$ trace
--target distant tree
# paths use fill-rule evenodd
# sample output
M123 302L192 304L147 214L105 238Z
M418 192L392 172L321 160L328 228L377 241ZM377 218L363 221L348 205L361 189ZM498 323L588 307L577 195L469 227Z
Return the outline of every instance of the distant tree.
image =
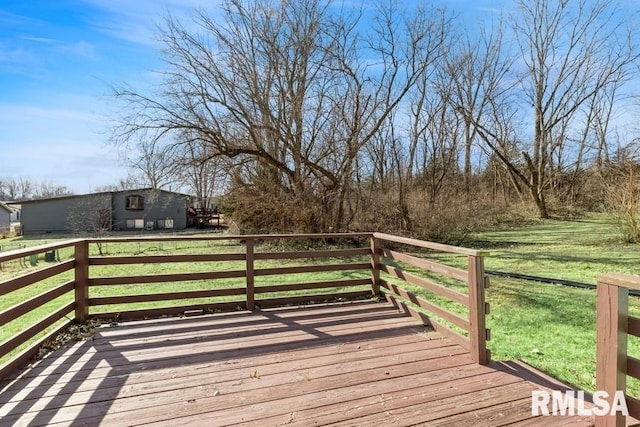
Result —
M125 191L143 188L148 188L148 185L143 177L130 173L125 178L121 178L117 183L95 187L93 190L94 193L103 192Z
M38 183L30 178L23 177L17 178L0 178L0 199L5 200L21 200L45 198L64 196L74 194L71 190L64 186L61 186L45 181Z

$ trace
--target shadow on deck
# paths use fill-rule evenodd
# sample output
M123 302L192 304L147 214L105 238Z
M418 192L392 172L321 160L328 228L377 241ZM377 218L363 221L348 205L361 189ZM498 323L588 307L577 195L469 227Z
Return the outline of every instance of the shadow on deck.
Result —
M583 417L531 417L531 391L538 389L559 389L561 385L520 363L493 363L487 367L475 364L465 349L435 332L426 329L409 316L400 313L389 304L364 302L215 314L201 317L156 319L99 327L93 339L73 344L52 354L19 373L18 378L0 383L0 425L205 425L383 425L588 425L592 425L592 419Z

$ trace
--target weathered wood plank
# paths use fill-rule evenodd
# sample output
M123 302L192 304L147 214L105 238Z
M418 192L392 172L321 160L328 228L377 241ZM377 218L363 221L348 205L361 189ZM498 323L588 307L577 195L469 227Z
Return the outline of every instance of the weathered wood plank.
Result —
M123 377L109 377L98 381L78 383L78 386L93 386L85 390L62 388L55 394L57 405L39 395L35 397L31 396L26 399L3 404L0 408L0 417L6 417L15 408L21 405L29 407L29 413L66 406L79 405L111 399L115 396L122 401L137 397L148 400L150 394L166 395L176 390L182 390L181 399L197 398L202 392L201 387L210 385L227 396L248 391L259 390L267 387L275 393L281 386L285 396L293 392L285 390L293 381L296 385L303 381L321 381L326 377L331 377L335 383L336 371L343 375L350 375L380 367L387 367L390 371L395 368L394 361L387 360L392 352L389 348L379 348L365 352L359 351L289 362L289 367L280 363L255 365L241 368L218 371L214 370L193 370L189 376L173 375L166 376L150 375L136 378L143 381L126 381L127 388L123 388ZM399 363L417 363L433 358L425 358L426 350L420 346L424 343L415 343L402 352L395 355ZM432 349L433 354L456 356L456 353L463 353L462 349ZM235 399L231 398L228 403L234 406ZM221 409L221 402L217 402L216 407ZM237 383L243 379L248 380L242 384ZM252 403L245 400L245 404Z
M393 318L384 314L376 316L363 310L366 320L354 318L350 319L337 317L323 321L311 318L309 327L291 328L281 325L274 327L273 323L255 324L242 323L235 328L216 328L215 323L199 327L200 333L194 331L181 342L174 342L172 346L167 345L167 339L171 339L171 335L165 337L161 333L157 333L157 344L151 342L147 345L136 345L142 339L149 341L150 337L144 335L130 342L125 338L131 334L129 329L123 328L122 337L113 336L104 340L94 339L88 349L85 343L79 343L77 347L82 347L83 355L73 358L73 362L63 361L64 371L69 372L81 369L92 369L85 364L98 352L115 367L122 363L127 364L143 361L150 363L154 361L174 358L179 359L195 353L201 353L205 357L214 358L238 357L242 348L242 354L254 355L256 352L287 351L307 346L315 347L323 344L325 340L341 342L359 340L361 336L374 333L378 336L394 336L398 334L416 334L416 325L410 318L404 317ZM58 363L54 363L55 358L40 361L40 365L28 371L23 375L47 375L54 369L59 370ZM323 334L323 340L309 333L315 330ZM121 327L106 328L107 332L117 332ZM128 358L123 362L117 357L123 355ZM159 354L156 346L163 346L163 351ZM202 328L206 330L206 334L202 334ZM179 334L179 338L185 338L183 334Z
M404 263L439 274L459 280L465 283L468 283L468 275L467 271L435 262L387 249L382 249L381 253L383 257Z
M293 284L256 286L255 293L286 292L297 290L322 289L325 288L348 287L355 286L371 285L372 283L371 278L361 278L357 279L349 279L329 281L297 283Z
M223 288L221 289L214 289L194 291L190 291L163 293L142 294L113 296L109 297L99 297L89 298L89 306L97 306L113 304L122 304L142 302L165 301L186 299L218 297L223 296L244 295L246 291L245 288Z
M0 284L0 296L14 291L65 272L74 268L74 260L69 260L61 263L39 269L5 281Z
M89 286L124 285L150 283L172 282L198 280L207 280L233 278L241 278L246 276L246 270L233 270L231 271L219 271L192 273L178 273L151 275L129 276L105 277L94 277L89 280Z
M387 411L406 405L428 405L431 400L459 394L461 388L468 392L518 382L517 378L506 376L498 372L482 372L477 365L465 365L451 369L446 369L387 379L373 383L349 385L340 388L281 399L269 405L256 405L254 410L247 413L236 409L218 410L212 413L217 421L224 425L240 424L249 426L280 425L325 425L343 421L347 418L356 420L364 416L374 414L381 410ZM182 423L197 421L197 416L188 416L180 419ZM428 394L424 393L425 387L429 390Z
M271 307L276 307L284 305L295 305L309 303L317 303L336 300L346 300L370 297L371 295L371 290L365 290L361 291L341 292L332 293L308 295L274 298L265 298L256 300L256 304L262 308Z
M243 309L246 301L231 301L227 302L194 304L156 308L129 310L112 312L92 312L90 316L99 319L135 320L159 317L164 316L175 316L184 314L185 311L196 310L202 310L214 312L216 310L231 310L239 308Z
M74 288L74 282L70 281L40 294L21 303L15 305L1 312L0 313L0 324L5 324L55 299L73 290Z
M90 243L100 243L137 242L174 241L242 241L250 239L266 241L277 240L302 240L309 239L313 240L326 239L343 239L366 238L370 237L372 233L364 232L362 233L319 233L297 234L281 234L221 235L199 235L180 236L176 235L170 236L141 236L109 237L93 238L85 239Z
M245 284L246 292L246 306L247 310L251 311L255 311L255 273L254 262L255 256L254 249L255 243L253 239L249 239L245 241L246 249L246 256L245 271L246 279Z
M468 393L461 392L453 396L432 401L427 405L413 406L415 405L403 406L387 411L383 406L378 412L364 417L354 418L334 424L338 426L381 425L387 423L391 425L413 425L417 424L463 426L468 425L493 427L499 425L493 416L499 415L499 411L488 409L489 422L485 423L481 422L482 418L474 415L472 411L476 411L501 405L509 407L511 402L521 403L526 401L528 405L518 406L518 413L525 411L529 417L531 413L531 389L523 382L516 382ZM466 422L449 423L457 415L461 415L466 420L474 420L472 423Z
M55 378L43 376L44 381L33 381L26 377L17 380L0 395L0 403L17 402L36 397L40 398L91 390L116 384L119 378L126 374L128 385L158 381L162 378L184 378L185 382L198 376L219 373L227 375L233 371L249 370L258 365L255 357L242 357L230 363L228 358L200 356L192 354L184 354L183 363L179 365L157 361L91 368L85 367L86 374L78 375L79 370L67 371ZM443 340L426 340L419 334L404 333L388 336L374 331L366 334L365 338L347 341L341 340L329 340L321 347L304 348L281 352L272 352L261 355L259 362L262 375L287 372L295 366L320 366L333 363L370 358L372 354L391 354L396 346L402 346L404 352L425 351L434 348L451 346Z
M320 272L326 272L370 269L370 263L343 263L341 264L313 265L299 266L285 267L267 268L255 269L254 272L255 276L259 276L289 274L309 273Z
M469 297L459 292L450 289L427 279L422 278L398 268L386 265L379 265L379 270L383 271L397 278L419 286L428 291L429 291L463 305L467 308L469 305Z
M468 312L469 322L469 337L470 345L469 349L476 363L485 364L489 362L489 355L486 347L486 343L489 339L489 333L486 328L485 311L487 307L485 302L484 261L483 257L468 256L468 264L469 308Z
M638 337L640 337L640 318L635 317L631 316L628 316L627 321L627 334L632 335Z
M53 339L71 324L71 321L64 323L59 327L50 332L43 337L39 339L17 355L13 357L2 365L0 367L0 378L9 378L10 375L14 373L19 369L25 366L27 362L35 357L44 343ZM2 390L2 382L0 382L0 393Z
M628 288L620 287L615 284L609 284L608 280L614 282L617 276L601 275L597 286L597 314L596 329L597 333L596 348L596 389L608 392L608 401L611 406L616 390L626 390L626 372L627 352L626 319L628 311ZM624 416L618 412L615 416L605 416L597 418L596 423L597 427L622 427L625 423Z
M629 289L640 290L640 275L632 275L616 273L605 273L597 276L597 282L599 283L621 287L624 287Z
M189 425L308 425L492 425L530 420L530 392L537 387L521 371L507 364L477 365L466 350L434 332L427 332L409 316L397 313L392 305L360 302L327 306L278 308L254 312L221 313L195 318L149 320L99 328L95 339L76 343L42 360L11 382L0 383L0 418L9 425Z
M381 285L385 288L404 299L450 322L459 327L469 331L470 327L469 321L456 314L441 308L412 293L405 290L392 283L382 280L381 281Z
M58 309L43 319L9 338L0 344L0 357L4 356L8 353L35 336L67 315L71 311L74 309L74 303L69 303Z
M294 259L317 258L344 258L367 255L370 255L371 251L369 248L349 248L345 249L314 250L300 251L274 252L261 252L255 254L255 260L271 260Z
M418 361L402 363L402 370L392 370L393 362L378 358L360 363L322 368L324 373L309 369L298 375L288 375L280 379L260 376L251 379L252 372L248 372L244 379L239 378L232 382L215 383L213 387L194 384L175 390L130 398L116 399L107 407L103 401L93 402L83 405L85 409L80 415L77 407L66 407L25 414L24 419L37 424L45 420L49 422L72 421L78 422L78 416L94 412L102 423L117 425L130 423L132 418L131 409L136 408L135 422L139 424L166 421L196 414L208 414L214 408L218 410L236 407L251 407L258 404L275 401L294 395L302 395L342 387L346 384L356 385L387 378L404 377L413 373L432 371L451 366L464 366L471 362L469 356L463 355L444 356L448 353L437 350L432 356L425 356ZM81 418L86 423L97 418ZM10 423L14 418L6 417ZM320 379L328 376L328 380Z
M0 253L0 263L23 258L42 253L73 246L76 242L80 242L84 239L71 239L58 243L54 243L35 246L26 248L3 252Z
M116 265L139 264L174 263L195 262L210 262L233 261L245 261L245 253L218 253L216 254L207 254L165 255L148 255L126 256L95 256L89 258L89 264L93 266Z
M392 242L439 251L464 255L479 256L488 256L490 252L454 246L425 241L409 238L391 235L383 233L377 233L377 232L372 235L381 240Z

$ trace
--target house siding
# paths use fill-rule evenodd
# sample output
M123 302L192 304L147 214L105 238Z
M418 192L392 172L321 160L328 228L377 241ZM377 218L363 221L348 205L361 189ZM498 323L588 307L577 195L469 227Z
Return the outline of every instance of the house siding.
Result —
M36 233L44 233L86 231L92 226L96 227L91 220L92 213L102 209L111 209L111 195L107 194L92 194L83 196L67 197L56 199L47 199L30 201L22 204L21 223L23 234Z
M186 213L190 197L182 194L150 189L137 190L95 194L29 201L22 204L22 214L21 221L23 234L40 233L93 231L97 230L99 222L106 223L107 227L113 230L124 230L140 228L131 226L136 219L146 225L152 221L154 230L168 218L173 220L173 229L185 229L187 224ZM126 208L126 198L131 195L137 195L142 197L144 201L144 210L131 210ZM103 211L103 218L98 218L99 211Z
M161 191L148 190L144 191L139 190L137 191L131 191L114 193L113 204L113 215L114 219L113 228L117 230L131 229L133 227L128 227L127 220L143 220L144 224L153 222L153 228L159 228L159 222L169 219L173 220L173 229L182 229L186 228L186 210L188 206L188 197L180 194ZM144 210L130 210L126 209L126 199L130 196L142 196L144 201Z
M3 204L0 204L0 235L4 234L8 234L10 232L11 218L11 210Z

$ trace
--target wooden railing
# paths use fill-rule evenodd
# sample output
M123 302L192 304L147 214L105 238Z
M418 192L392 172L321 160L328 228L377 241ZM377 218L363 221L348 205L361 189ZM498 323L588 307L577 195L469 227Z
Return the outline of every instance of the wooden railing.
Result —
M626 394L626 387L627 375L640 380L640 360L627 354L628 335L640 337L640 318L629 316L628 303L629 290L640 290L640 276L635 276L619 274L603 274L598 276L597 287L597 321L596 325L597 335L596 390L607 392L609 407L611 408L614 402L615 392L620 391L625 392L626 402L630 417L640 418L640 400ZM601 427L626 426L626 420L622 412L617 412L613 415L596 417L596 426Z
M27 344L29 345L5 363L0 366L0 380L13 370L22 366L36 354L43 343L52 339L72 323L72 319L67 316L74 311L74 300L69 297L62 304L48 312L42 314L37 321L25 327L7 339L0 343L0 358ZM24 301L18 303L0 312L0 327L5 327L9 323L24 316L48 303L74 291L75 287L75 280L65 280L64 282ZM0 283L0 298L12 292L21 290L72 270L76 266L75 257L66 261L28 272ZM41 254L67 248L72 248L83 241L70 240L57 244L52 244L0 253L0 263L23 259ZM34 341L35 336L41 335L43 331L48 331L45 335Z
M0 327L12 322L23 322L26 315L54 300L63 302L31 324L21 327L17 333L0 343L0 359L12 353L11 359L0 366L0 379L24 364L38 352L39 347L73 322L84 322L90 317L117 319L130 319L238 309L254 310L258 307L267 307L333 300L346 300L379 294L419 316L438 330L455 338L468 349L478 363L487 363L489 359L486 343L485 315L488 309L484 301L484 289L487 284L483 264L483 252L378 233L333 233L298 235L217 235L133 237L71 240L59 243L0 253L0 264L58 250L65 253L55 263L0 282L0 296L47 283L47 291L0 311ZM198 253L180 253L108 255L90 254L90 247L136 243L140 244L177 245L181 242L221 243L234 242L231 253L208 247ZM426 249L466 256L466 270L398 251L399 245L417 251ZM294 240L307 241L344 242L341 248L317 249L275 251L272 245L255 243ZM463 306L468 312L464 317L401 287L405 281ZM134 291L144 284L163 284L183 282L185 290L166 292ZM458 292L429 277L430 272L465 283L468 288L468 293ZM152 274L141 272L140 268L161 267L172 264L188 265L189 271ZM331 278L291 283L290 276L301 273L316 274L330 273ZM290 266L261 265L266 261L305 260L309 261ZM105 266L123 266L127 273L117 275L100 273ZM131 304L171 302L168 306L136 308ZM416 274L388 264L396 261L420 271ZM117 286L124 286L132 294L109 292ZM455 326L451 329L430 316L434 315ZM189 284L193 281L207 284L194 290ZM208 268L213 262L227 267ZM63 283L51 285L50 279L57 279ZM465 331L468 336L458 333L455 328Z
M374 274L374 289L380 286L386 289L390 299L401 298L402 303L411 303L407 308L422 318L423 314L410 307L419 307L467 333L467 337L433 318L426 319L436 330L449 336L468 349L476 362L482 364L487 364L491 357L485 343L489 340L489 331L485 325L485 316L489 310L489 305L485 301L485 290L490 283L484 272L484 258L487 252L412 239L375 232L372 237L372 258L375 265ZM411 248L427 249L438 252L466 256L467 269L457 268L412 255L385 248L385 244L402 245ZM455 313L413 293L390 281L380 279L379 272L383 272L402 283L411 283L429 292L461 306L466 310L466 316ZM466 294L452 289L439 283L437 279L430 279L414 274L398 266L388 264L383 261L399 262L408 266L462 282L468 290Z

